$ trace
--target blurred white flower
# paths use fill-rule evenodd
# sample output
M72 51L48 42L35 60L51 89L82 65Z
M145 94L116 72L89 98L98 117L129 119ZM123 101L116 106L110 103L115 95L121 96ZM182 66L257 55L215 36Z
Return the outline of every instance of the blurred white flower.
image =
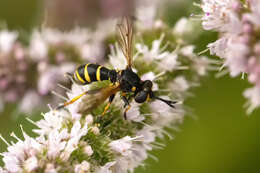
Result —
M10 52L18 36L18 33L16 32L10 32L6 30L2 30L1 32L0 30L0 53L3 52L5 54Z
M160 61L158 64L158 66L162 69L167 71L171 71L175 69L176 69L176 68L179 64L178 60L177 62L178 55L174 52L172 52L161 60Z
M35 91L28 91L24 96L21 101L19 105L19 110L21 110L23 112L29 113L31 114L33 110L34 109L38 106L41 105L41 98L37 92Z
M143 0L141 1L136 1L137 5L136 11L136 15L135 13L138 23L138 28L141 29L150 29L154 26L158 9L159 7L160 1L158 0Z
M191 19L185 18L187 17L182 17L182 18L178 20L173 29L173 33L178 39L177 41L181 43L186 42L186 40L189 40L189 42L193 40L199 36L201 31L202 30L198 29L198 25L199 23Z
M248 106L247 113L250 114L255 108L260 106L260 84L258 85L254 86L256 87L246 89L243 94L248 100L248 104L247 102Z
M188 82L185 78L184 76L180 76L176 77L173 83L172 82L170 86L172 90L176 91L176 94L180 92L184 92L188 90L190 88L190 84Z
M59 66L49 66L42 72L41 72L38 83L38 90L41 95L45 95L49 93L51 91L56 87L57 83L61 79L65 80L66 78L63 77L66 72L70 72L74 70L75 66L74 64L70 63L63 63L63 65Z
M214 42L208 45L211 54L215 54L224 60L223 67L227 67L231 76L235 77L239 75L247 73L248 75L248 81L256 85L252 88L248 89L244 92L244 96L249 100L247 106L249 106L247 113L252 112L255 108L260 106L259 102L260 98L258 92L260 77L260 64L257 59L260 55L260 51L258 51L259 38L255 35L260 31L260 24L259 20L260 14L259 12L260 8L260 2L257 0L244 1L230 0L203 0L201 5L202 9L205 13L203 18L202 18L204 29L209 30L215 30L220 32L219 39Z
M46 58L48 54L48 46L46 42L39 31L34 31L32 35L31 41L30 42L29 53L32 58L37 61L42 60Z

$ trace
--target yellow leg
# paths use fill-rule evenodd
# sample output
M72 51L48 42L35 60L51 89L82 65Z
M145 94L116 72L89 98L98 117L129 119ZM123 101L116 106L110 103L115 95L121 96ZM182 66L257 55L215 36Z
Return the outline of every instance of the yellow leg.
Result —
M111 104L110 101L106 106L102 114L103 117L109 108Z
M124 118L127 119L127 118L126 114L131 107L131 105L127 105L129 106L125 109L124 114Z
M56 108L57 109L59 109L64 108L64 107L73 103L79 99L83 96L87 94L89 92L85 92L75 97L69 101L64 103L64 104L61 105Z
M115 94L114 94L109 97L109 101L104 110L102 114L103 117L109 108L115 96Z

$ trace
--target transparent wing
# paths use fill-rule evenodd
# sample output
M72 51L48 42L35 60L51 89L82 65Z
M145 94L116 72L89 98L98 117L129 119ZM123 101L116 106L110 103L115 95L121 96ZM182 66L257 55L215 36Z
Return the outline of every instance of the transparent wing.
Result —
M122 51L127 61L127 68L131 68L132 66L132 59L133 53L132 55L133 49L133 29L132 20L128 17L123 17L123 18L119 24L117 26L119 34L119 38L118 41L120 45Z
M86 95L86 97L82 98L82 101L79 105L79 112L83 114L89 113L92 110L107 100L111 95L116 94L119 90L120 92L120 88L119 84L115 84L117 85L112 85L96 90L89 95Z
M117 85L112 85L105 87L93 90L87 91L84 92L68 101L62 104L57 107L56 108L56 109L60 109L65 107L71 104L72 104L81 98L81 97L85 96L87 96L82 99L82 104L79 105L84 105L85 108L83 110L87 109L91 109L97 106L103 102L110 96L113 94L114 94L120 90L119 84L115 84Z

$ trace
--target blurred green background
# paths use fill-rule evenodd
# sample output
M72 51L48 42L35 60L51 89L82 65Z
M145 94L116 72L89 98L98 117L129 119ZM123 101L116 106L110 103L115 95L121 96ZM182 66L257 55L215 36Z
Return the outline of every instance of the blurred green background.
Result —
M200 87L193 90L194 97L188 99L186 103L192 109L192 115L187 115L183 124L179 126L180 131L171 131L174 136L174 140L165 140L166 146L164 150L157 150L150 153L158 158L158 162L152 159L148 159L144 168L138 168L135 173L155 173L159 172L170 173L240 173L255 173L260 172L260 140L257 136L260 132L260 128L256 125L260 123L260 110L256 111L249 116L245 115L245 109L242 107L246 100L243 98L242 93L245 88L250 86L247 82L238 78L232 79L227 76L216 79L213 73L203 79ZM41 4L34 0L0 0L0 21L5 21L9 29L29 31L36 25L40 23L37 19L41 14ZM29 132L33 125L26 121L24 116L20 116L15 120L10 114L14 106L10 105L0 116L0 133L8 140L10 140L9 135L13 131L21 136L19 124L23 124L25 131ZM191 5L190 1L185 1L179 8L169 7L168 12L167 20L173 23L181 16L189 16L196 8ZM200 38L199 48L203 49L207 43L215 38L215 34L209 33ZM0 152L6 151L6 145L0 141ZM32 115L32 119L36 120L40 118L40 114ZM0 161L1 166L3 161Z

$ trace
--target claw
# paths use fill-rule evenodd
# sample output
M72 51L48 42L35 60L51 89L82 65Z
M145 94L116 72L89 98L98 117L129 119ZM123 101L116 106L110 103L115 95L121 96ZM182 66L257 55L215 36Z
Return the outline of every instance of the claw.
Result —
M126 112L124 112L124 119L127 120Z
M66 106L63 104L58 106L54 109L57 110L64 108Z

